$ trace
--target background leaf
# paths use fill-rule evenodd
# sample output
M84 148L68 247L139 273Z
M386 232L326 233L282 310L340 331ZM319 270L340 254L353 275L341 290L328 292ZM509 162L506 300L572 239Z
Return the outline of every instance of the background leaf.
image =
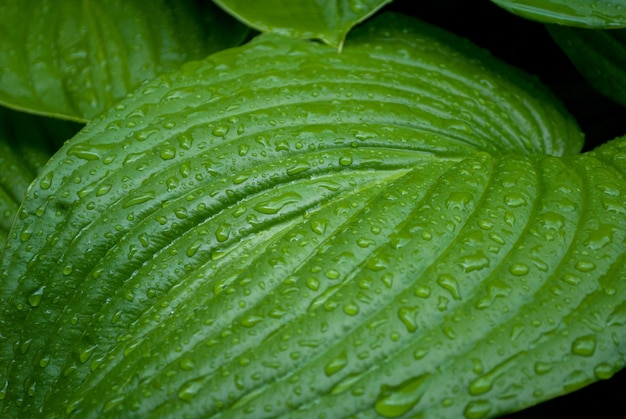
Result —
M72 137L80 129L81 125L75 123L59 121L25 114L13 111L0 107L0 249L2 249L12 222L31 182L39 174L50 157L62 145L64 141Z
M0 103L19 110L80 121L88 120L99 114L142 83L189 60L198 59L218 50L239 44L248 32L245 28L211 4L187 0L172 2L161 0L151 2L110 0L97 1L37 0L26 4L19 0L7 0L0 3Z
M626 28L626 5L623 0L496 0L491 0L496 4L511 12L523 17L545 23L551 23L570 26L589 28Z
M356 31L341 54L322 45L265 34L245 47L222 52L151 81L87 127L60 150L30 189L2 260L0 369L3 379L3 413L58 412L116 416L124 414L270 416L288 412L309 417L327 410L339 415L362 412L394 416L422 411L474 417L517 409L610 375L623 364L619 301L623 301L624 181L621 160L601 153L577 156L582 137L574 122L539 84L468 43L417 21L388 14ZM607 155L619 154L621 141ZM194 396L209 391L212 398Z
M295 2L286 2L278 0L264 0L252 2L243 0L214 0L218 5L243 22L261 31L274 33L304 39L314 38L319 39L337 48L341 48L347 33L354 26L372 15L386 4L393 0L334 0L322 2L314 0L302 0Z
M563 27L548 25L548 29L552 37L565 52L577 68L590 82L596 88L605 95L626 107L626 30L593 30Z

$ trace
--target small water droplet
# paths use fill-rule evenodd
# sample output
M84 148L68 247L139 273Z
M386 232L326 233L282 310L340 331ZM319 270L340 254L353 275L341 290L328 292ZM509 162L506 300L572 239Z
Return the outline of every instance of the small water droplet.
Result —
M212 135L218 137L224 138L226 135L229 131L229 127L224 125L219 125L215 127L214 127L212 131Z
M468 205L472 202L473 198L472 194L465 192L452 192L448 197L446 204L446 208L450 210L454 210L458 211L460 210L464 211L468 210Z
M29 295L28 300L28 302L31 307L38 307L41 303L44 294L45 286L42 286Z
M588 357L592 356L595 352L597 341L596 335L592 334L576 338L572 344L571 350L574 355Z
M576 269L581 272L585 273L593 271L596 267L596 266L593 262L585 260L581 260L576 263Z
M490 262L483 252L479 250L475 253L471 255L466 256L460 260L460 264L466 273L481 270L490 266Z
M335 374L347 366L348 360L346 351L342 351L339 355L334 358L327 363L324 368L324 371L327 376L331 376Z
M199 392L201 390L204 379L203 377L198 377L200 378L193 379L186 382L180 387L177 393L178 397L182 400L186 402L191 402Z
M231 229L231 225L227 223L226 223L219 225L216 231L215 235L218 242L225 242L230 237Z
M513 275L518 276L523 276L529 273L529 269L528 265L521 263L512 264L508 271Z
M63 268L62 273L63 275L67 276L71 274L73 270L73 264L69 263Z
M349 302L349 303L344 304L344 313L351 316L354 316L358 314L360 310L358 305L357 304L353 302Z
M351 165L353 161L352 157L350 156L343 156L339 158L339 164L342 166L346 167Z
M513 193L506 194L504 198L506 205L510 207L515 208L522 206L527 205L527 202L523 195L520 194L515 192L511 192Z
M106 194L111 190L112 186L113 185L102 185L98 187L96 191L96 196L102 196Z
M488 416L493 407L490 401L484 400L471 400L466 406L464 410L464 416L468 419L482 419Z
M44 175L40 181L39 185L41 189L46 190L50 188L54 176L54 172L51 171Z
M163 160L170 160L175 158L176 156L176 151L174 148L170 147L165 147L161 149L160 156Z

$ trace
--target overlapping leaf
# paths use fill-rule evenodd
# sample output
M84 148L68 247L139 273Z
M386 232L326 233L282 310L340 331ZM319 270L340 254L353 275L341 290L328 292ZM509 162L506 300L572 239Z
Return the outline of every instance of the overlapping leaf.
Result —
M252 2L243 0L215 0L215 3L245 23L259 30L304 39L314 38L319 39L337 48L341 48L347 34L352 27L369 17L392 0L333 0L321 2L314 0L302 0L295 2L286 2L278 0L264 0Z
M109 107L143 82L193 59L198 59L218 50L239 44L246 33L246 29L210 3L200 3L188 0L173 2L161 0L152 2L109 0L98 1L38 0L25 3L20 0L7 0L0 3L0 103L16 109L81 121L89 120Z
M319 44L265 34L245 47L222 52L151 81L87 127L58 153L30 189L5 251L1 273L0 401L3 415L154 416L274 417L410 416L484 417L518 409L609 376L624 365L626 197L624 138L586 155L578 155L582 138L574 123L535 81L505 66L472 45L419 22L393 15L385 15L354 32L342 54Z
M549 25L548 30L553 38L569 57L574 64L587 80L603 94L626 107L626 30L590 30Z
M52 155L62 144L66 140L72 137L79 130L79 125L74 123L49 120L45 118L36 117L0 108L0 249L2 249L12 222L31 182L39 173Z
M496 4L509 11L523 17L545 23L587 28L605 29L626 27L626 2L622 0L491 0Z

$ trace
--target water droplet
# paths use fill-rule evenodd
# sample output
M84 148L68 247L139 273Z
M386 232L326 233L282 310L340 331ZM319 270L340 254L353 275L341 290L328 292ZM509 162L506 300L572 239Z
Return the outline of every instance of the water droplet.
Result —
M73 265L70 263L68 263L63 269L62 271L63 275L67 276L71 274L73 270Z
M241 319L240 323L245 327L250 328L264 320L262 316L255 315L251 314L248 314Z
M431 291L430 287L426 286L417 286L414 291L414 295L421 298L427 298L431 295Z
M385 417L392 418L402 416L415 406L420 401L426 390L424 384L431 374L424 374L409 379L396 386L383 385L375 403L375 410L381 415Z
M301 162L303 163L298 163L287 168L286 171L287 175L292 176L306 171L310 169L311 168L310 164L306 162Z
M353 302L349 302L349 303L344 304L344 313L351 316L354 316L358 314L360 310L358 305L357 304Z
M509 369L516 359L525 354L525 352L521 352L505 360L493 368L487 373L477 378L470 384L469 393L474 396L485 394L491 390L496 380L500 377Z
M317 291L318 290L320 285L320 281L317 278L313 277L309 277L306 282L307 283L307 287L313 291Z
M96 191L96 196L102 196L106 194L111 190L112 186L113 185L102 185L98 187Z
M132 206L141 204L146 202L155 198L155 193L153 192L146 192L142 194L129 199L124 202L123 207L124 208L128 208Z
M253 208L259 213L271 215L276 214L286 206L292 204L300 202L302 199L301 195L294 192L286 192L276 197L260 203L256 204Z
M327 225L327 220L321 219L315 219L311 221L311 230L317 234L323 235L325 233Z
M594 270L596 266L593 262L584 260L581 260L576 263L576 269L581 272L586 273Z
M163 147L160 153L160 157L164 160L170 160L175 158L176 156L176 151L174 148L170 147Z
M588 357L592 356L595 352L597 341L596 335L592 334L576 338L572 344L571 350L574 355Z
M481 419L485 417L490 413L493 408L492 404L486 400L473 400L469 402L464 410L464 416L468 419Z
M611 378L613 374L616 370L609 364L605 362L598 364L594 369L594 373L597 379L605 380Z
M215 127L214 127L212 131L212 135L218 137L225 137L226 135L229 131L229 127L224 125L219 125Z
M43 296L45 288L45 286L42 286L29 295L28 300L29 305L32 307L38 307L41 303Z
M325 366L324 371L327 376L331 376L335 374L347 366L348 360L346 351L342 351L339 355L328 362Z
M227 223L225 223L218 226L218 227L215 234L217 241L221 243L221 242L225 242L230 237L231 229L231 225Z
M515 208L522 206L527 205L527 202L523 195L514 192L506 195L504 198L506 205L510 207Z
M509 269L509 271L512 275L519 276L523 276L529 273L529 268L526 264L520 263L515 263L517 264L513 264Z
M191 402L195 396L199 393L202 388L202 386L204 379L203 377L199 377L188 381L183 384L179 389L177 394L180 399L187 402Z
M401 307L397 313L398 317L402 322L405 326L408 331L412 333L416 331L418 327L417 319L417 315L419 310L419 306L415 306L411 307Z
M339 163L340 165L346 167L351 165L353 161L352 157L350 156L342 156L341 158L340 156Z
M543 375L549 372L553 369L554 365L551 363L549 363L538 361L534 363L534 372L538 375Z
M489 260L482 251L478 250L475 254L466 256L460 260L460 264L466 273L481 270L490 266Z
M473 198L472 194L465 192L452 192L449 196L446 202L446 208L450 210L454 210L458 211L461 210L465 211L468 210L468 205L472 202Z
M448 291L455 300L461 300L459 289L459 285L456 279L450 275L446 274L440 276L437 281L437 282L444 290Z
M39 185L41 189L46 190L50 188L54 174L55 173L51 171L44 175L40 181Z

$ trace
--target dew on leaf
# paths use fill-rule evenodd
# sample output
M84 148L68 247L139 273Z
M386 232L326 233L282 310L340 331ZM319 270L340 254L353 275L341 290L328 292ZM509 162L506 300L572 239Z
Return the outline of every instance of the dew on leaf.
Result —
M28 297L28 302L31 307L38 307L41 303L44 294L45 286L43 286L32 292Z
M176 151L174 148L170 147L165 147L161 149L160 156L163 160L170 160L175 158L176 156Z
M450 275L444 274L437 279L437 283L445 290L449 292L452 297L456 300L460 300L461 298L460 296L459 285L456 279Z
M287 192L278 196L257 204L253 208L259 213L271 215L276 214L286 206L292 204L300 202L302 198L301 195L294 192Z
M380 415L390 418L395 418L404 415L420 402L426 390L425 382L429 379L430 374L425 374L410 378L398 385L394 386L383 385L375 402L375 409Z
M417 318L419 307L414 305L413 307L403 307L399 308L397 313L398 317L404 325L408 331L412 333L416 331L418 327Z
M348 359L346 351L342 351L341 353L332 359L325 365L324 370L325 374L330 377L340 371L348 365Z
M510 266L509 271L512 275L517 276L523 276L529 273L529 269L528 265L521 263L517 263Z
M487 400L471 400L466 406L463 413L466 419L481 419L487 417L493 409L492 403Z
M41 189L46 190L50 188L54 175L54 173L55 172L51 171L47 173L41 178L39 185Z
M579 271L585 273L593 271L596 267L594 263L590 261L585 260L581 260L576 263L575 268Z
M572 354L580 356L589 357L595 353L597 341L597 336L593 334L589 335L582 336L574 340L571 347Z

